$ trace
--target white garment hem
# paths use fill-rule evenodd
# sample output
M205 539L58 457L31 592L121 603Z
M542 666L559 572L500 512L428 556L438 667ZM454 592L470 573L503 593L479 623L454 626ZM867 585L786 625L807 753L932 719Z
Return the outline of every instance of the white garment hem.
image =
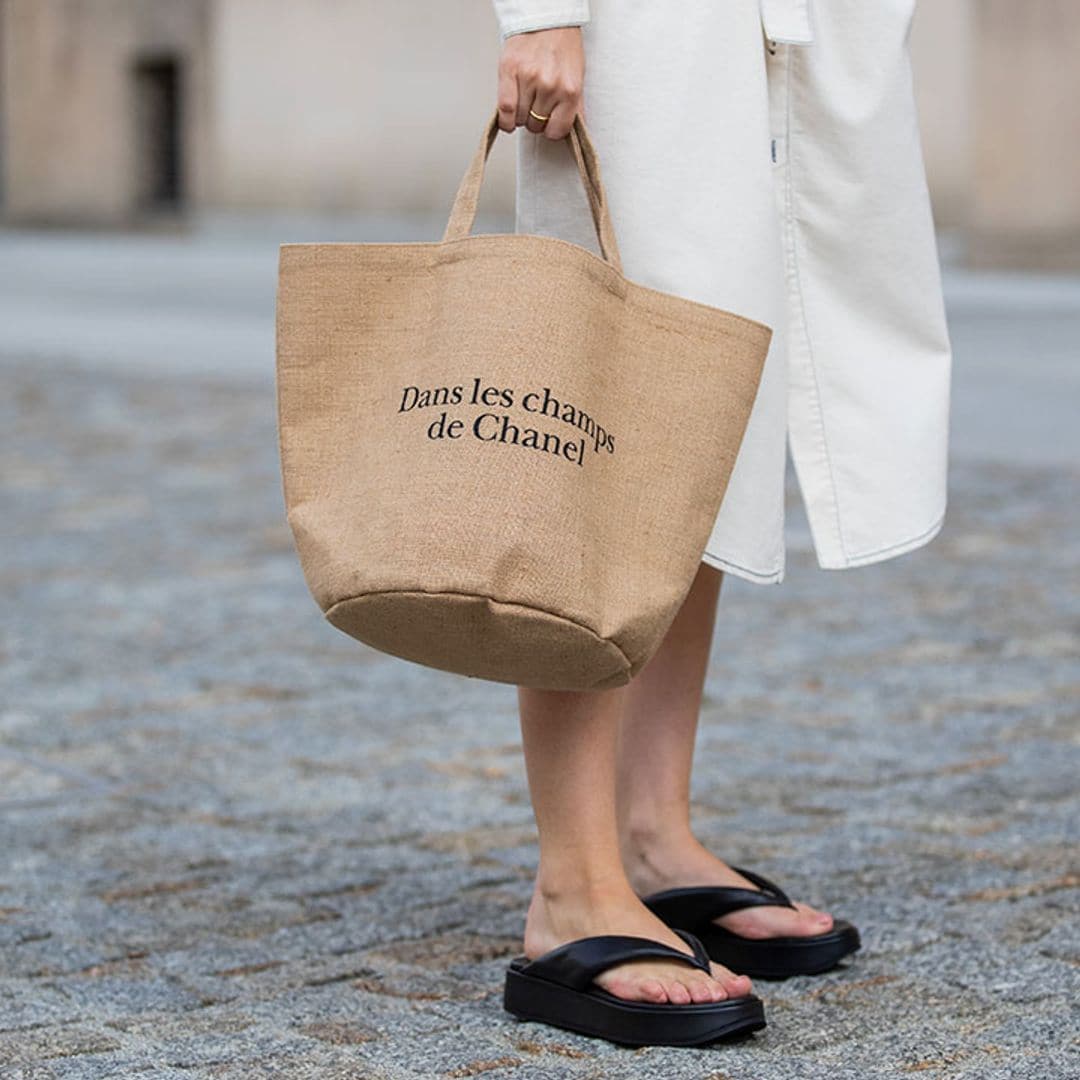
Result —
M555 14L547 17L536 18L516 23L507 24L501 31L501 38L505 41L509 36L546 29L577 26L584 26L588 20Z
M843 569L873 564L908 553L930 542L942 529L946 515L944 509L938 518L927 528L918 534L903 541L878 549L847 557L844 561L819 562L822 569Z
M778 584L782 582L784 577L784 566L782 562L775 570L762 572L743 567L708 551L704 551L701 561L715 568L735 575L757 584Z
M946 515L944 508L937 519L927 528L907 539L885 547L849 557L842 561L818 560L819 568L826 570L840 570L875 564L909 553L931 542L942 530ZM700 560L713 567L757 584L781 584L786 574L783 562L772 571L760 571L749 569L711 552L705 551Z

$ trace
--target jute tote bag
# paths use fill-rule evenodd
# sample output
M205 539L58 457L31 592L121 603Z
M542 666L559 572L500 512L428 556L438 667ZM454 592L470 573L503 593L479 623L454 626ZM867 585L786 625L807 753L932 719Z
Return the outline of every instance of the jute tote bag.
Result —
M579 115L567 139L587 194L603 257L560 238L527 234L470 235L487 158L500 128L496 111L462 180L442 240L437 242L282 244L277 299L277 407L285 505L307 585L330 624L377 649L433 668L496 681L547 689L603 689L627 683L654 653L691 585L727 485L754 399L772 331L763 323L634 283L624 278L595 151Z

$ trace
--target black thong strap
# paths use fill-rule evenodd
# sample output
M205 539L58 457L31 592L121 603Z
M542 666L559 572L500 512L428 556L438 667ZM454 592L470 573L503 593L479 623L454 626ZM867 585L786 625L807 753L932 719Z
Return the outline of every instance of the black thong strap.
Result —
M643 899L646 905L669 925L690 928L705 926L715 919L735 911L753 907L776 906L794 908L792 901L780 888L768 879L744 868L731 867L738 873L757 885L759 889L710 885L675 888L653 893Z
M619 963L640 958L676 959L706 972L710 971L708 954L703 945L692 933L682 930L675 930L695 951L691 955L649 938L627 935L599 935L575 940L557 947L530 962L521 969L525 972L575 990L584 990L596 975Z

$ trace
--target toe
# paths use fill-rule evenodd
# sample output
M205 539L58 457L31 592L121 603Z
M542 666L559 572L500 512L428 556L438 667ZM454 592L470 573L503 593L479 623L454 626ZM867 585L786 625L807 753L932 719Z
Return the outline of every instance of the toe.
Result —
M672 1003L681 1004L689 1004L692 1000L692 996L687 986L679 980L672 980L667 987L668 998Z
M752 990L752 983L749 977L735 973L723 966L713 962L711 966L713 977L725 992L725 997L740 997L749 994Z
M667 992L662 982L657 979L650 979L642 982L639 986L640 995L639 1000L655 1003L662 1003L668 1000Z
M834 922L833 917L828 913L819 911L807 904L796 902L795 906L802 916L811 933L822 933L827 932L833 928Z
M668 1000L667 991L662 980L655 978L643 978L626 973L615 973L598 980L599 985L615 996L628 1001L639 1001L655 1003L662 1003Z
M704 977L693 981L689 986L692 999L695 1003L707 1003L714 1000L713 993L714 980Z

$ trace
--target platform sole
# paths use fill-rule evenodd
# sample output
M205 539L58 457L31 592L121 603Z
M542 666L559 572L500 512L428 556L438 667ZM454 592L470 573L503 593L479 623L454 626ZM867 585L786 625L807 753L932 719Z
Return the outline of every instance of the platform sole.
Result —
M656 1004L623 1000L594 985L583 991L573 990L553 982L523 973L512 961L506 975L503 1003L506 1010L521 1019L540 1022L628 1046L662 1045L677 1046L694 1046L749 1034L766 1026L764 1008L760 999L752 995L714 1003Z
M700 929L696 931L712 960L739 974L754 978L780 980L801 975L815 975L831 970L861 947L860 933L850 922L836 919L833 929L825 934L805 938L795 937L749 940L730 933L718 927L714 929Z

